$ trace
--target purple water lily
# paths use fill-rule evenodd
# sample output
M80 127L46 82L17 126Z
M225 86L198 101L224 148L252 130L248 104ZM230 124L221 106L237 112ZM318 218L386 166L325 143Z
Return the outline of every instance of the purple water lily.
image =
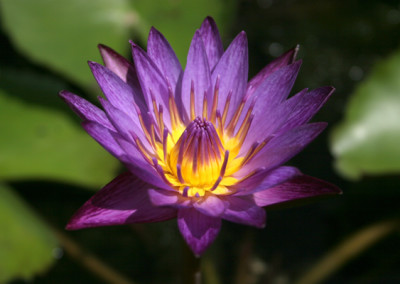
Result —
M307 123L332 94L334 87L323 87L310 91L306 89L288 98L302 61L295 61L297 48L291 50L268 65L248 83L248 55L246 34L241 31L224 52L217 27L212 18L207 17L193 37L189 51L185 71L181 66L172 48L160 32L151 28L146 52L132 42L133 64L106 46L99 46L105 66L89 61L90 67L106 98L99 98L104 111L68 91L63 91L59 94L83 120L83 127L93 138L118 159L123 162L129 171L117 177L85 203L72 218L66 228L71 230L91 227L162 221L177 217L180 233L196 255L202 254L215 239L220 229L222 219L261 228L265 226L266 216L264 207L284 202L324 195L340 193L338 188L326 182L302 174L297 168L282 165L304 148L326 127L326 123Z

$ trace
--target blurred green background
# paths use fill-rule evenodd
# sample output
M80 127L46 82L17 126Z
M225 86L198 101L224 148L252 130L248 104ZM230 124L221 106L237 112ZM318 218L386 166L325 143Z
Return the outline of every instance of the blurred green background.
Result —
M148 30L153 25L162 32L171 43L183 65L192 35L207 15L214 16L226 47L238 32L245 30L249 39L250 77L274 58L297 44L301 46L299 58L303 59L303 66L293 91L333 84L337 90L314 120L329 122L329 128L290 163L298 167L305 173L337 184L345 192L342 196L284 210L273 208L268 211L267 228L260 230L225 222L220 235L203 257L204 283L277 283L400 283L399 201L400 197L400 1L365 1L225 0L165 1L123 0L58 1L54 0L0 0L0 283L184 283L182 276L187 266L185 251L174 220L164 223L90 229L66 233L64 226L72 215L91 195L123 170L120 164L87 135L79 125L79 120L56 95L62 89L67 89L93 101L100 92L86 64L87 60L101 62L96 44L104 43L131 59L128 40L132 39L145 47Z

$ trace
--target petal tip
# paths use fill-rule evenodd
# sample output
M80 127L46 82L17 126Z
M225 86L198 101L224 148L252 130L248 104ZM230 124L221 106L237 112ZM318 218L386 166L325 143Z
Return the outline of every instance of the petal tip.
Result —
M90 61L91 60L87 61L87 62L89 66L92 70L98 67L100 64L96 63L98 62Z
M70 93L69 91L65 90L61 90L58 94L61 98L66 99L66 97L68 97Z

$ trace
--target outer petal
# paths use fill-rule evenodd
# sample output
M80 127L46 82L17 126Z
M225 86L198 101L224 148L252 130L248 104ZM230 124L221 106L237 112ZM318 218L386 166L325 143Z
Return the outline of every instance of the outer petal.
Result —
M262 125L258 125L252 126L258 130L256 131L252 129L248 132L247 139L244 144L241 150L241 154L248 152L248 145L256 139L265 138L275 135L277 132L281 132L280 128L287 129L284 126L287 121L296 107L295 102L292 98L299 98L306 94L308 91L308 89L304 89L295 95L290 99L283 102L279 104L274 108L270 108L265 112L263 122L262 120ZM303 118L299 118L299 121L303 121ZM237 125L241 125L242 121L241 122ZM287 102L290 100L290 103ZM297 125L304 124L302 123ZM241 117L244 118L244 116Z
M137 136L143 144L147 149L151 149L149 144L141 127L140 123L136 117L136 121L131 119L132 115L129 116L120 110L114 107L106 100L100 97L99 99L103 107L106 111L107 115L109 119L113 125L118 131L126 140L131 141ZM134 112L132 109L132 113Z
M228 196L224 198L230 204L223 214L222 218L229 221L261 228L265 227L266 215L265 210L257 205L253 200L247 197L242 197Z
M184 208L178 210L178 226L181 233L183 237L196 256L199 256L208 248L218 235L221 225L221 218L210 217L203 214L193 208Z
M241 31L232 42L220 59L212 73L212 84L216 83L218 77L220 77L219 85L218 108L222 115L229 93L232 93L227 119L227 124L229 122L245 94L248 76L248 53L247 38L245 33Z
M84 120L91 121L95 122L111 130L115 131L115 129L110 122L107 117L103 110L100 109L94 105L82 98L68 91L64 90L59 93L62 98L71 108L74 112L78 114L78 116Z
M114 132L100 124L96 122L90 121L85 121L81 123L83 127L88 133L91 136L104 148L114 156L118 159L123 160L122 158L125 153L124 151L117 142L114 137L114 135L119 135Z
M197 30L192 40L188 54L187 63L182 80L182 88L180 96L177 100L178 104L183 104L180 108L186 110L186 114L190 117L191 96L192 86L194 90L195 116L201 116L202 114L204 97L206 94L207 101L211 103L211 74L206 52L200 34L199 30Z
M124 139L117 133L113 132L106 128L94 122L87 121L82 123L85 130L100 144L113 155L126 165L126 167L133 173L141 179L153 185L152 187L159 187L167 190L171 190L170 186L162 179L154 168L145 160L143 156L132 143L129 142Z
M293 63L294 62L299 49L299 48L298 44L296 47L290 50L284 54L277 58L271 62L260 71L256 76L251 79L247 87L247 95L251 95L260 85L266 78L277 70L285 66Z
M335 88L327 86L328 87L322 87L308 92L308 89L304 89L292 97L277 106L273 109L268 110L268 114L264 116L263 124L257 127L260 132L269 134L270 135L284 132L304 124L308 122L318 111L322 107L333 92ZM258 132L253 132L258 137ZM245 148L241 151L245 153Z
M228 204L228 203L223 200L221 200L218 196L212 195L207 195L193 203L193 207L195 208L200 212L204 214L212 217L216 217L221 216L224 212Z
M141 90L134 65L122 56L109 47L101 44L99 44L98 47L104 62L105 66L113 72L125 82L131 86L136 94L141 96L141 100L144 102L143 94L141 94Z
M130 142L124 139L118 135L114 135L114 137L117 142L124 151L124 155L120 158L124 163L127 168L134 174L146 182L156 187L162 188L168 190L172 190L167 181L162 179L159 174L151 164L144 158L142 153Z
M217 26L213 18L207 17L203 22L200 29L200 33L204 44L210 68L212 70L215 66L221 57L223 53L223 46Z
M169 94L168 87L166 79L158 68L155 64L145 52L135 44L131 42L132 46L132 50L133 56L134 61L141 87L148 107L151 112L154 113L153 106L153 97L158 107L159 103L163 107L164 111L164 122L166 126L170 129L170 125L169 102ZM175 86L170 86L173 92ZM153 118L157 121L156 117Z
M287 182L281 184L275 187L262 191L257 192L253 195L255 202L258 206L268 206L280 203L315 197L319 197L327 195L340 194L341 190L334 185L329 183L310 176L302 175L291 180Z
M267 133L266 130L270 124L263 121L268 121L268 117L265 115L271 112L273 113L275 108L279 106L289 94L295 81L302 62L298 61L290 65L285 66L266 78L260 85L253 95L256 100L253 110L254 118L248 133L248 137L266 137L273 133ZM253 140L251 139L246 139L243 146L243 150L247 150ZM248 102L242 116L243 117L250 104Z
M170 82L172 86L176 86L178 79L182 72L182 68L176 55L168 42L165 38L159 31L152 27L149 34L147 48L147 52L149 56L157 66L159 69Z
M283 132L308 122L319 110L325 103L332 93L334 92L335 88L327 86L328 87L321 87L306 93L301 92L295 96L288 99L283 105L281 113L282 116L287 118L283 125L279 126L279 132Z
M149 185L129 173L126 173L119 176L107 185L84 204L75 214L67 225L67 229L72 230L91 227L128 224L132 223L155 222L167 220L175 217L177 213L173 208L156 207L152 205L148 197L147 192Z
M236 196L246 195L275 186L295 177L301 174L301 173L296 167L283 166L272 170L266 170L262 168L258 169L252 174L248 177L231 187L237 190Z
M182 195L178 193L174 190L175 191L161 190L155 189L151 189L148 191L151 202L156 206L169 206L177 208L183 207L187 207L192 203L189 199L182 197Z
M263 167L266 169L272 169L286 162L302 150L313 140L320 134L327 124L325 123L312 123L295 128L271 139L262 150L254 156L254 158L247 163L238 173L238 175L251 171L251 169Z
M141 96L135 93L131 86L130 86L120 79L116 74L112 72L107 68L97 63L93 62L89 62L89 65L94 75L104 94L110 102L114 107L122 111L138 124L138 118L135 112L131 111L137 106L143 113L147 113L147 107L145 106Z

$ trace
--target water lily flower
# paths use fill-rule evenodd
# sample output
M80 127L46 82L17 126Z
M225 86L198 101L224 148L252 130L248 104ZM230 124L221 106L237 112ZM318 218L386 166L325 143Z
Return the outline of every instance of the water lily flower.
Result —
M118 176L97 193L80 208L67 225L67 229L72 230L91 227L162 221L177 217L178 226L183 238L196 255L201 255L215 239L220 230L222 219L260 228L265 227L266 215L264 207L294 200L339 193L339 188L326 182L304 175L295 167L282 165L307 146L326 126L326 122L308 123L333 92L334 87L323 87L310 91L306 89L288 98L290 92L300 68L301 61L295 59L298 48L294 48L272 62L248 82L248 52L246 32L239 33L225 51L216 24L212 18L207 17L194 35L188 52L186 68L182 68L170 45L161 33L154 28L150 30L146 52L132 42L133 64L108 47L99 45L105 66L92 62L88 63L105 97L98 97L104 111L78 96L64 90L59 94L83 120L83 128L99 143L126 166L129 171Z

